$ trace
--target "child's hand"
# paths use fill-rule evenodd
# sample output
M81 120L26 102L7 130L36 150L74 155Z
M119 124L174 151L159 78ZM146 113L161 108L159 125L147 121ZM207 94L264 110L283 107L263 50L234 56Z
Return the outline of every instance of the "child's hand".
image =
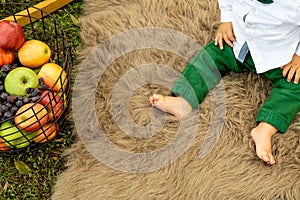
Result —
M233 43L232 42L236 40L233 32L232 23L230 22L226 22L221 24L217 32L215 39L215 45L219 45L220 47L220 49L222 49L224 48L223 43L223 39L229 46L233 47Z
M298 84L300 76L300 56L299 56L296 54L295 53L291 61L291 62L286 65L280 68L284 70L282 71L283 77L287 77L287 81L290 82L294 76L294 83L297 84Z

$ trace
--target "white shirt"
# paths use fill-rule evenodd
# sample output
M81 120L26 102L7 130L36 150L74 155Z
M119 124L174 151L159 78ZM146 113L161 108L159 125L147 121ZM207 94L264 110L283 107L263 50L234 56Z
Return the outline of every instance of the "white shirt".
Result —
M295 53L300 56L300 0L273 0L274 2L270 4L264 4L256 0L218 0L221 13L221 22L232 22L233 26L233 30L236 38L233 49L236 58L238 59L240 53L243 45L247 42L253 60L256 68L257 73L262 73L275 68L283 66L290 62Z

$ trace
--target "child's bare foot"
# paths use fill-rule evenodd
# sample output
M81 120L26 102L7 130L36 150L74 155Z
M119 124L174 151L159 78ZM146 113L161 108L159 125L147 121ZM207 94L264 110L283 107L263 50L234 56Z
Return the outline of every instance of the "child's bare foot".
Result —
M256 147L256 153L259 158L268 164L271 165L275 164L275 159L273 155L272 154L272 136L278 131L276 128L269 124L265 122L260 122L258 126L253 129L252 130L250 134L252 138L255 143Z
M187 116L192 112L192 108L190 104L182 97L178 96L180 97L165 96L161 95L153 94L154 95L149 98L151 105L156 107L164 112L171 114L180 119Z

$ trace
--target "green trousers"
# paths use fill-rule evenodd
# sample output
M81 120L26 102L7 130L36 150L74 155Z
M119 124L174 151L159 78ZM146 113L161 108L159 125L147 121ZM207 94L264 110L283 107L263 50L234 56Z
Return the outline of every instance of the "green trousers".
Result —
M172 94L176 96L183 96L195 110L203 100L205 96L215 85L219 83L220 79L231 71L238 73L247 71L256 72L254 64L250 54L248 53L243 63L239 62L235 57L232 48L226 44L223 50L219 50L219 46L215 46L213 42L211 42L197 53L187 65L172 89ZM281 133L285 132L297 113L300 109L300 84L295 84L292 82L287 82L286 78L282 76L282 69L279 68L270 70L262 74L272 82L273 88L267 100L260 109L256 120L259 122L264 121L276 127Z

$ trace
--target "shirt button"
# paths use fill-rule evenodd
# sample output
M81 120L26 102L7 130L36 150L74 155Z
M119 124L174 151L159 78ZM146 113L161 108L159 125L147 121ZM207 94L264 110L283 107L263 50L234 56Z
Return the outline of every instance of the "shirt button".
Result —
M256 9L255 8L251 8L251 12L254 13L256 12Z
M252 24L250 23L246 23L246 27L250 28L251 26L252 28Z
M252 41L252 39L253 38L249 37L248 36L247 41Z

